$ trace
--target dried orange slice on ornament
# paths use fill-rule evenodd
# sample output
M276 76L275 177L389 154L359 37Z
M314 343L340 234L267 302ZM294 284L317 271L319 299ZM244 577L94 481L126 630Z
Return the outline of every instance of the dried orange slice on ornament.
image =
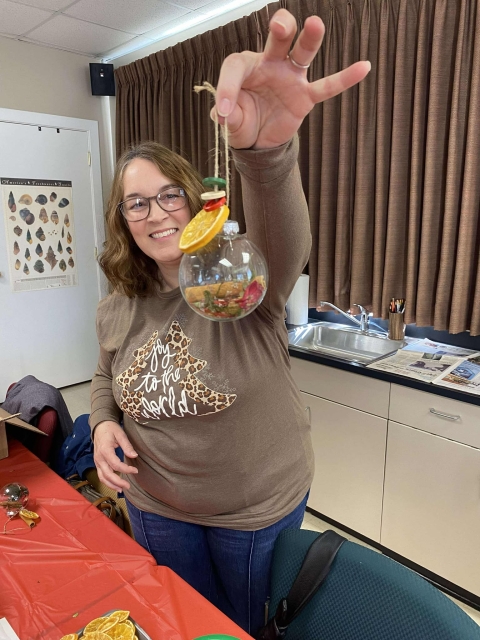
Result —
M205 246L219 233L222 231L223 225L228 218L229 214L229 209L225 204L219 208L209 211L202 209L188 224L185 228L180 239L179 248L185 253L192 253Z

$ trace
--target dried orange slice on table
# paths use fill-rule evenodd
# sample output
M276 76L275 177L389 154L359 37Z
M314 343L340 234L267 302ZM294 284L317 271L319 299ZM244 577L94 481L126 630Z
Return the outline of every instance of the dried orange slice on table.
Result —
M115 619L118 623L127 621L128 618L130 614L130 612L125 610L117 610L113 612L108 616L109 621Z
M59 640L78 640L78 635L75 633L71 633L73 634L69 634L64 636Z
M111 640L109 636L102 632L97 631L93 631L93 632L85 634L85 632L82 636L82 638L86 638L89 640Z
M104 622L108 621L109 618L106 616L103 617L95 618L86 625L83 631L83 635L85 635L99 630L99 628Z
M219 208L209 211L201 210L189 223L185 228L180 239L179 247L181 251L188 253L192 253L205 246L222 230L223 226L229 215L229 209L225 204Z
M99 632L106 633L113 627L118 624L119 620L115 617L113 617L113 613L111 616L106 617L106 619L98 626L96 630Z
M135 631L134 627L132 628L126 624L122 622L117 624L112 628L105 633L112 640L133 640L135 636Z

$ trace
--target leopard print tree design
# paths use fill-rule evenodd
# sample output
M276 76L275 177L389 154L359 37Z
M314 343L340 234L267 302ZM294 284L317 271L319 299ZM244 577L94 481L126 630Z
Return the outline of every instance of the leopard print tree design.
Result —
M169 378L174 379L184 394L188 395L195 403L194 410L188 413L202 416L221 411L230 406L236 399L236 394L228 394L220 393L209 388L198 379L196 374L204 369L207 362L192 356L189 352L189 346L192 340L186 336L178 322L173 320L163 344L158 339L158 331L154 333L145 345L133 352L135 360L123 373L116 377L116 381L122 388L120 408L128 415L138 422L142 418L152 418L152 404L146 399L144 390L146 386L141 382L133 391L129 391L141 373L144 382L150 379L155 381L155 389L162 378L158 378L151 373L152 368L157 372L157 364L152 364L157 358L157 354L167 355L168 362L172 358L178 370L173 372L169 370ZM158 418L171 417L164 408L171 406L172 398L167 401L167 396L160 397L155 406L164 409L159 412ZM179 415L173 411L171 415ZM148 363L150 371L146 370Z
M147 364L146 360L153 348L158 336L158 331L155 331L147 343L133 352L134 361L127 370L120 374L115 380L118 385L122 387L120 409L133 419L137 421L141 418L140 410L142 406L142 400L144 396L144 391L136 391L132 392L128 391L129 387L136 381L139 375L145 368Z

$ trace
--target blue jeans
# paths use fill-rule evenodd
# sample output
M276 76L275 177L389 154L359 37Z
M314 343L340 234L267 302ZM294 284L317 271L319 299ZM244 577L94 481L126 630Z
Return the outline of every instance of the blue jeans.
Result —
M153 555L158 564L169 567L248 633L254 636L264 624L265 604L269 596L270 584L270 570L275 540L281 531L288 528L300 528L303 520L308 494L298 507L280 521L266 528L256 531L242 531L191 524L171 519L152 513L141 511L127 501L128 510L135 540Z

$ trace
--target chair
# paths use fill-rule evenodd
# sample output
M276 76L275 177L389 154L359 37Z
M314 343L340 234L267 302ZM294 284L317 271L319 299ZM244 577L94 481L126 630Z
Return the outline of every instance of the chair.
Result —
M54 452L53 445L58 425L58 416L56 411L50 407L46 407L38 414L35 426L48 437L42 437L29 433L25 445L41 460L46 463L51 463L51 454ZM10 390L16 383L12 383L8 388L7 395Z
M317 593L288 628L285 640L480 640L480 628L464 611L437 589L417 574L384 555L347 540L341 547L325 581ZM285 530L279 536L275 544L272 571L270 614L274 614L281 598L286 596L300 568L308 548L319 533L306 530Z

